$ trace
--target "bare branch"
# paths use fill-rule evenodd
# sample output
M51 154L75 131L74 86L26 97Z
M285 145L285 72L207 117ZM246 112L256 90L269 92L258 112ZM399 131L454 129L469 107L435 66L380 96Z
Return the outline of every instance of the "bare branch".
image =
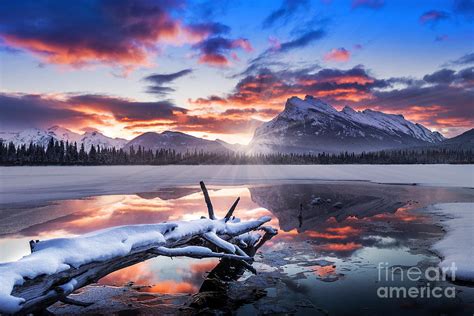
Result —
M206 187L203 181L201 181L200 184L202 190L204 195L205 200L208 210L209 218L211 219L215 219L214 211L212 203Z
M250 262L253 262L254 259L251 257L232 254L220 253L214 252L208 248L199 246L189 246L178 248L169 248L161 246L150 250L150 251L159 255L167 256L172 257L183 256L200 259L205 258L210 258L214 257L219 258L225 258L238 260Z
M30 252L33 253L34 251L35 242L34 240L30 240L29 243L30 248Z
M202 235L204 239L205 239L219 248L224 250L225 252L235 254L236 250L236 246L220 238L216 233L212 232L209 232Z
M240 200L240 197L238 197L229 210L225 216L225 222L226 222L231 218L234 211L236 207Z

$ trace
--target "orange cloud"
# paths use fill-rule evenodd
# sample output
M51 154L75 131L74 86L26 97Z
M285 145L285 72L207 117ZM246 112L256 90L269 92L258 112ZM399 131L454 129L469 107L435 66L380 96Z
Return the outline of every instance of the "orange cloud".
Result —
M225 56L217 54L208 54L200 56L198 62L202 64L207 64L217 66L228 66L230 63L228 59Z
M344 48L336 48L325 54L324 59L324 60L329 61L342 62L346 62L350 59L351 55L349 51Z

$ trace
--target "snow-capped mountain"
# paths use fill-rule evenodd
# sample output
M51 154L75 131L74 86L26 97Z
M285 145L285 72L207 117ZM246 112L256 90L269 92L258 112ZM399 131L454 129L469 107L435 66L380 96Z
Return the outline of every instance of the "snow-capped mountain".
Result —
M67 129L60 126L55 126L48 128L46 132L52 137L56 139L57 140L63 140L64 142L69 141L67 142L73 143L75 142L79 144L81 139L82 135L73 132Z
M82 135L78 143L83 143L87 151L92 145L96 146L100 146L102 148L110 148L114 147L117 149L123 148L127 144L128 140L120 138L111 138L104 135L97 131L93 131L91 132L87 132Z
M125 145L124 149L128 150L132 145L136 150L140 145L142 148L155 150L164 149L171 149L183 153L187 151L192 152L196 150L211 153L222 153L231 151L220 143L220 142L208 140L192 136L184 133L171 131L166 131L161 133L147 132L133 139Z
M30 128L32 129L28 129L18 132L0 132L0 140L5 143L13 142L17 146L24 144L29 145L31 142L35 144L40 145L47 146L52 136L46 131L34 128Z
M87 132L81 135L59 126L54 126L45 130L34 128L28 129L18 132L0 132L0 139L4 142L12 142L17 146L24 144L28 145L32 143L46 147L51 139L52 138L58 141L62 141L72 143L76 142L79 146L83 143L86 150L90 149L92 145L108 148L114 147L117 148L122 148L127 142L127 140L119 138L110 138L96 131L92 132Z
M340 111L328 104L311 96L306 96L304 100L297 97L293 97L287 100L284 111L268 122L257 128L248 150L254 152L265 152L328 153L373 151L378 150L436 144L444 140L443 136L437 132L433 132L419 124L408 121L401 115L388 114L372 110L356 111L348 106Z

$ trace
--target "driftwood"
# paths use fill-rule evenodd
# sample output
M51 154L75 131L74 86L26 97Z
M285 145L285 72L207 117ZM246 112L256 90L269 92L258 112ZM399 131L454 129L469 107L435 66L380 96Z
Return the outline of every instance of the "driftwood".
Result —
M249 304L254 302L267 294L260 289L252 289L236 297L235 293L229 292L229 283L238 280L243 274L247 268L245 264L240 261L223 258L206 277L201 286L198 293L192 296L187 305L199 314L205 315L224 314L232 314L236 309L244 304ZM250 243L243 249L247 255L253 257L261 246L276 235L276 231L267 227L263 227L264 233L263 237Z
M180 227L188 222L166 223L158 224L164 238L164 242L154 243L134 248L126 255L114 257L104 261L91 262L59 272L52 274L39 275L31 279L24 278L23 284L14 286L10 296L24 299L17 310L13 311L3 310L0 305L0 313L12 313L20 315L44 311L49 306L59 301L68 304L87 306L94 302L82 302L69 298L68 295L80 288L93 283L113 272L160 255L172 257L181 256L200 258L214 257L221 258L227 262L238 262L240 267L244 268L256 273L255 269L251 266L256 249L277 232L274 228L263 226L270 218L262 218L258 220L242 223L232 215L239 201L239 197L228 211L223 219L216 219L212 203L205 185L200 183L208 210L209 219L203 218L192 222L192 229L180 231ZM42 241L30 241L30 247L33 255L41 245ZM265 233L262 237L255 230L261 230ZM11 263L12 267L16 263Z

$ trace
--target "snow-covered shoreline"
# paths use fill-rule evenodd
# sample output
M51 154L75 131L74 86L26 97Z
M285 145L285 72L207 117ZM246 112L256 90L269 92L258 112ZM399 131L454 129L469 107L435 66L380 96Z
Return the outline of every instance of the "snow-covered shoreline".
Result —
M211 185L229 185L262 184L271 182L296 181L367 181L376 183L399 184L415 184L430 186L453 187L474 187L474 165L468 165L229 165L175 166L127 166L53 167L0 167L0 204L33 203L62 199L78 198L96 195L113 194L122 194L152 191L159 188L182 185L195 185L202 180Z
M443 203L434 205L427 210L431 213L442 217L440 223L446 231L446 235L431 248L443 258L439 264L441 269L445 268L449 277L453 277L456 281L463 281L474 282L474 247L472 243L474 239L474 203ZM451 268L454 264L456 268L454 278L451 274Z

